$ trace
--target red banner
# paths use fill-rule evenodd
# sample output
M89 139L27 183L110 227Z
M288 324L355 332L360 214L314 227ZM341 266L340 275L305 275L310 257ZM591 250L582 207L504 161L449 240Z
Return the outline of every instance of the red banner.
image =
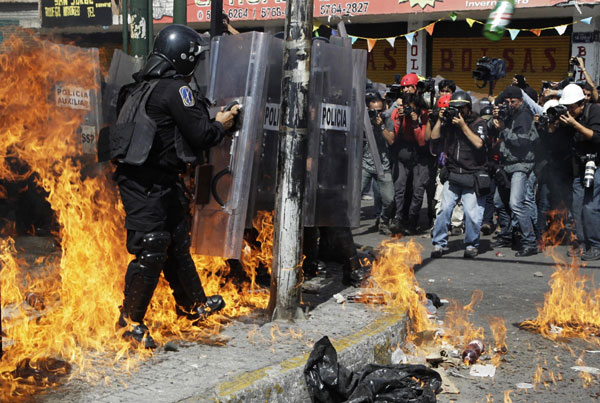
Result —
M496 4L495 0L367 0L314 0L314 17L377 15L394 14L421 13L439 11L462 11L492 9ZM264 20L283 19L285 15L286 4L285 0L224 0L224 9L231 21L242 20ZM194 0L193 4L188 4L188 22L210 22L210 0ZM172 13L172 2L165 2L165 0L154 0L155 17L160 17L156 22L170 22ZM564 3L566 0L514 0L517 8L553 6L558 3ZM579 0L583 1L597 1L595 0Z

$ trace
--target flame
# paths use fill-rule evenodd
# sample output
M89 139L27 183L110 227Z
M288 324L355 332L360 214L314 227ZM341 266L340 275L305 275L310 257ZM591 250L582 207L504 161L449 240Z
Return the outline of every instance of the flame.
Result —
M504 403L511 403L513 402L510 396L510 394L514 391L512 390L507 390L505 391L504 392Z
M30 268L26 262L17 258L14 240L8 237L0 241L0 280L3 312L10 312L10 317L3 317L5 350L0 365L0 401L14 401L17 397L29 395L58 382L72 369L68 376L94 382L106 380L101 368L119 371L132 371L140 359L150 356L152 352L132 349L114 330L122 297L124 272L131 257L126 251L123 212L109 166L97 164L90 157L82 156L79 129L84 120L84 110L57 107L52 96L58 83L99 90L94 65L85 51L74 47L69 48L40 40L25 31L5 39L0 57L0 116L0 178L4 181L24 180L34 174L36 183L48 193L47 197L59 225L58 233L54 234L60 245L60 255L36 262L44 265L44 271ZM193 256L207 295L220 293L227 302L227 307L217 315L212 315L202 328L192 327L188 321L176 317L173 298L165 280L161 278L145 320L158 344L174 338L220 343L226 342L214 337L230 319L267 306L268 294L254 292L248 287L235 285L227 276L229 268L224 259L201 256ZM272 236L264 223L259 230L262 256L259 261L268 262L268 245ZM33 292L44 301L45 308L39 312L23 301L27 292ZM30 373L45 370L48 376L33 379ZM16 160L26 167L16 173L11 166Z
M364 285L371 288L377 293L381 293L385 302L386 309L397 310L407 310L410 321L410 327L404 345L409 351L409 355L425 357L432 349L438 349L446 343L462 348L475 339L484 340L484 329L471 323L469 315L473 313L473 308L483 299L483 293L480 289L473 292L470 302L465 307L459 301L451 301L445 315L443 328L429 318L425 307L426 293L418 284L413 271L414 265L421 263L421 255L422 247L412 240L401 242L396 239L383 241L378 250L378 256L372 265L371 276ZM380 301L374 298L364 301L374 305ZM500 338L500 327L497 327L498 333Z
M503 318L499 317L490 317L489 322L491 331L494 338L495 346L494 348L495 354L492 358L492 364L498 367L503 355L507 352L506 337L506 326Z
M421 255L422 247L412 240L405 242L399 242L395 240L387 240L382 242L378 258L372 263L371 276L367 281L367 285L383 292L385 303L392 309L396 308L407 309L411 324L412 332L416 333L428 330L434 330L435 326L427 317L427 313L424 306L425 298L425 291L419 287L413 271L414 265L422 262Z
M555 246L564 242L568 232L565 225L567 218L567 210L559 210L548 213L552 220L550 227L543 236L543 243L546 247L545 253L553 258L556 268L549 281L550 291L546 293L543 306L538 308L538 314L535 319L522 322L521 327L528 330L539 332L545 337L552 339L559 337L575 337L587 339L591 336L600 334L600 290L595 287L591 278L580 273L579 260L575 257L569 263L555 250Z
M483 299L483 292L480 290L474 290L470 303L464 306L458 301L451 300L446 313L444 322L445 326L444 339L453 344L464 347L466 344L475 339L485 340L483 327L473 325L470 320L469 315L473 313L473 308Z

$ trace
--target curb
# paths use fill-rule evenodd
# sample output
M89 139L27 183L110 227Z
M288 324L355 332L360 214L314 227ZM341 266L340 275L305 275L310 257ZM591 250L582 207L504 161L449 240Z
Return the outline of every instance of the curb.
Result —
M290 358L280 363L236 376L215 386L213 396L194 396L180 401L185 403L200 402L304 402L311 401L304 382L303 368L310 354L309 353ZM337 351L339 362L352 370L356 370L369 363L390 364L392 351L398 343L405 339L408 319L406 314L386 313L381 317L353 334L332 342Z

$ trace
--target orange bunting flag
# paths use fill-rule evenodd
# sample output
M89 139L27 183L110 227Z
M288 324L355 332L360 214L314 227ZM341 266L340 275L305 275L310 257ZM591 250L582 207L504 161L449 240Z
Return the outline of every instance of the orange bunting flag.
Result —
M535 34L535 35L539 37L541 35L541 31L543 30L540 29L530 29L531 32Z
M377 41L376 39L367 39L368 45L368 52L372 52L371 51L374 47Z
M425 29L430 36L434 35L433 34L435 23L435 22L426 26Z

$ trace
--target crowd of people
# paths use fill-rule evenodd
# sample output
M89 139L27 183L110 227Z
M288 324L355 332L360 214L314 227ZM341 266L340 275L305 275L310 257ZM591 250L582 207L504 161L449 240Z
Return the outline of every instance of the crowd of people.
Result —
M571 59L572 65L579 65L587 78L579 83L567 78L560 82L544 82L539 93L529 86L522 75L514 75L511 84L497 95L474 100L469 93L460 90L452 80L443 79L433 89L415 73L407 74L386 92L378 91L372 83L368 84L366 99L381 167L376 169L373 150L366 138L364 142L362 188L365 197L372 186L377 230L384 235L411 235L430 230L433 247L431 258L440 258L447 252L449 235L464 235L464 258L475 258L479 252L480 235L496 234L491 246L495 248L514 248L517 257L536 255L543 247L543 236L551 222L559 216L574 233L568 255L587 260L600 260L600 174L596 168L600 162L600 109L596 85L585 69L584 60ZM426 197L428 225L419 225L424 220L419 216ZM431 94L426 98L423 93L428 90Z

